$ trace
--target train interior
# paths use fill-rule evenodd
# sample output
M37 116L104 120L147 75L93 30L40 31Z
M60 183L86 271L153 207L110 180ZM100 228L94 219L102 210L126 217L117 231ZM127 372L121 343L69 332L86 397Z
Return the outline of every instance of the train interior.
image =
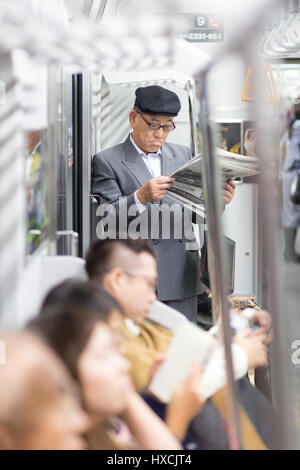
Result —
M286 230L282 220L284 210L282 198L283 177L281 147L294 104L300 97L300 46L299 33L300 1L244 0L243 6L236 0L186 1L88 0L18 0L14 2L0 1L0 220L0 328L21 328L38 313L42 300L51 287L70 276L85 279L84 258L92 240L97 238L99 197L91 190L91 163L93 155L125 140L130 131L128 115L133 106L136 87L157 84L177 93L183 106L175 121L176 131L171 133L168 142L188 146L194 155L201 154L215 161L214 147L249 156L258 155L261 162L261 177L238 178L234 199L222 213L218 177L206 162L205 186L217 195L215 205L208 197L206 222L194 228L201 245L206 229L215 258L215 266L209 257L214 322L220 313L228 317L228 305L224 306L224 295L228 281L231 285L230 298L237 303L249 306L252 302L271 313L274 332L268 368L251 372L249 376L256 386L279 410L281 448L300 448L300 357L298 353L300 342L299 302L300 298L300 263L285 257ZM235 242L235 249L228 257L223 242L223 234ZM296 256L300 256L300 230L293 232Z

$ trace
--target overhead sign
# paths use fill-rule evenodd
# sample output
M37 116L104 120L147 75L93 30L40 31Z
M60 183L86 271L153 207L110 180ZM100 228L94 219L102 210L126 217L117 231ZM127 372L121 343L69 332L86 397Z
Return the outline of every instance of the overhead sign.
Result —
M224 42L224 24L223 17L219 15L211 14L184 14L191 24L191 28L183 32L180 37L190 42Z

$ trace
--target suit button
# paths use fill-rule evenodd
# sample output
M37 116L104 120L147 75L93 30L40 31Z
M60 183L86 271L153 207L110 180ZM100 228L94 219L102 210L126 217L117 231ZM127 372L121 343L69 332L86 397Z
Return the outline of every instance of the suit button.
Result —
M159 240L152 240L152 242L155 246L156 245L159 243Z

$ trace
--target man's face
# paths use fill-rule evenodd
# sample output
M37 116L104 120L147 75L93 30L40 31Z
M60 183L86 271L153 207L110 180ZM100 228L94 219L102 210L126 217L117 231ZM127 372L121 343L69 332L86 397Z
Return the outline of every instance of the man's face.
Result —
M81 435L88 430L90 423L88 416L81 408L77 391L66 369L56 356L42 345L33 345L32 350L27 344L22 347L22 340L19 345L12 345L20 348L20 352L4 366L7 370L2 370L8 392L11 397L6 397L6 410L0 410L4 416L1 423L1 412L0 416L0 448L32 450L72 450L83 449L86 445ZM14 381L15 370L19 370L18 382Z
M89 429L90 423L88 416L81 408L75 386L67 375L66 371L59 367L48 369L48 377L45 381L45 385L47 384L47 390L44 390L45 386L38 388L35 404L35 412L33 413L32 420L28 428L29 432L25 441L25 447L30 449L53 450L78 450L85 449L86 445L82 435Z
M79 357L78 366L78 370L84 404L89 413L92 418L93 422L104 418L122 413L128 404L128 399L132 392L132 386L129 375L130 364L121 353L121 346L119 337L112 332L108 325L99 322L94 327L93 331L85 348Z
M135 256L137 262L133 264L134 267L127 269L118 268L120 272L120 277L118 283L115 284L113 291L108 288L113 296L114 296L121 306L126 316L137 323L139 323L146 319L149 314L151 305L156 299L156 293L157 271L156 262L153 256L146 252L143 252Z
M162 127L158 130L149 129L149 126L145 120L153 124L157 124L171 126L173 125L173 118L169 116L156 115L152 115L141 113L136 110L132 110L129 116L130 120L130 124L133 130L132 135L133 139L137 146L147 154L150 153L156 153L162 145L163 145L169 134L169 131L164 131Z

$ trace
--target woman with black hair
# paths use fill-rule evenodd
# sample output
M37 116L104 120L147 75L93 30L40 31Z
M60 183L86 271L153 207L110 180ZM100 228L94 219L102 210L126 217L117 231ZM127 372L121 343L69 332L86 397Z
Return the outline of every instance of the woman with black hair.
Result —
M110 317L116 319L122 315L119 305L108 292L96 285L70 279L59 285L50 292L44 302L39 316L30 322L27 328L41 336L56 352L65 364L80 387L82 403L92 422L92 427L86 436L89 449L161 449L181 449L180 444L162 420L157 417L134 390L129 375L129 362L122 356L120 339L107 323Z

